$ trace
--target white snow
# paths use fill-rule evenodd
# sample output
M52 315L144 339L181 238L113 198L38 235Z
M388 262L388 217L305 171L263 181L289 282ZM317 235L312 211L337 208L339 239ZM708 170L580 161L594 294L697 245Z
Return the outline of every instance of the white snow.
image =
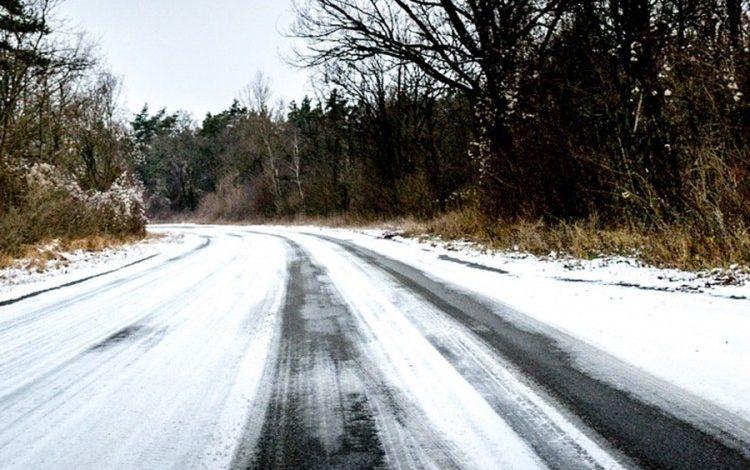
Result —
M379 290L367 273L354 269L350 260L333 250L323 242L302 238L294 238L310 250L320 265L326 266L329 276L372 337L366 343L379 345L379 348L372 348L370 357L376 353L375 362L385 369L392 384L398 384L409 397L419 400L418 404L426 413L433 427L454 439L455 448L463 454L465 461L473 460L472 468L516 468L521 469L542 468L543 464L535 457L534 453L492 409L487 403L440 354Z
M748 284L706 286L707 278L688 273L644 267L628 259L581 261L536 258L518 253L487 254L465 244L383 237L383 232L308 227L206 226L151 226L154 232L176 234L147 243L95 255L73 254L69 265L41 274L10 270L1 272L0 302L103 273L111 273L0 308L0 423L0 461L11 468L113 468L134 467L227 468L241 439L248 439L248 421L259 423L257 394L268 352L272 351L286 285L288 252L282 239L247 232L282 234L298 243L325 272L354 317L368 356L395 389L399 390L472 467L536 468L543 464L530 445L427 338L440 339L481 367L511 402L515 400L546 432L559 437L556 450L565 453L567 442L575 443L604 468L616 468L619 461L525 381L521 380L467 329L451 322L384 273L374 270L333 243L308 235L319 234L344 240L411 266L455 288L487 298L522 325L552 335L577 358L580 366L599 378L698 421L750 440L750 317L750 301L731 297L750 297ZM107 339L129 327L135 327L129 340L121 343Z
M750 421L750 310L750 301L727 296L750 297L750 285L702 287L700 292L684 292L677 290L682 284L699 285L703 281L695 274L639 266L630 260L549 261L522 254L484 254L471 247L430 241L426 243L400 238L383 239L381 231L362 231L308 227L284 227L286 231L322 234L346 240L417 268L431 276L470 291L479 293L592 346ZM461 264L441 257L446 257L508 271L503 274ZM572 282L561 280L562 276L592 282ZM625 287L618 283L634 284L647 288ZM669 288L673 291L645 290L651 288Z
M280 242L260 237L252 242L213 230L196 229L181 243L166 246L156 258L83 283L53 291L0 308L0 467L12 468L227 468L241 439L275 327L286 278L286 251Z
M514 407L530 414L525 419L535 420L538 430L556 451L575 453L571 463L579 468L620 468L620 464L507 371L507 365L499 367L491 365L495 356L487 351L486 346L465 328L460 328L431 313L432 307L401 289L397 283L328 242L301 235L289 234L291 238L306 248L320 265L326 267L327 273L361 324L361 329L369 334L365 344L371 345L366 354L385 371L391 383L396 384L426 412L431 427L453 440L456 449L464 455L465 461L473 461L472 468L536 468L544 465L534 457L534 452L492 408L479 392L468 382L425 337L435 335L450 336L449 343L461 341L460 352L470 356L491 355L493 360L480 361L480 367L506 390ZM419 324L405 314L410 310L418 311L418 317L426 319ZM584 462L582 449L587 453L592 462ZM575 451L565 446L568 440L575 444Z
M158 256L157 263L167 257L177 255L194 247L202 240L194 235L176 234L169 234L159 238L150 238L140 242L102 251L94 252L79 250L71 252L58 252L54 246L48 247L57 253L57 257L49 261L43 271L36 270L28 259L22 259L15 262L13 267L0 269L0 302L20 297L30 293L56 287L74 281L124 267L133 263L144 263Z
M584 282L652 290L704 293L723 298L750 299L750 271L736 267L732 269L722 269L694 272L648 266L632 257L614 256L600 257L592 259L580 259L558 256L555 252L544 258L517 251L488 251L474 243L463 241L453 241L447 242L433 237L407 238L382 230L364 230L359 232L376 238L387 237L393 241L410 245L417 249L426 250L442 256L506 271L511 275L539 277L574 282Z

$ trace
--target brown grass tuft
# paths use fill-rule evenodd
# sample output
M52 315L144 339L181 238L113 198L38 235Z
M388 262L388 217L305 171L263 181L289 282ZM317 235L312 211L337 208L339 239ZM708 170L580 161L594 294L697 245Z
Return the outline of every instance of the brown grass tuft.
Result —
M402 226L406 236L434 235L447 240L466 239L495 250L516 250L544 256L553 252L578 258L588 259L600 256L622 255L636 258L650 265L691 270L729 267L733 265L750 266L750 232L747 228L739 227L726 232L721 236L712 235L699 226L683 226L673 225L658 229L650 228L606 226L595 218L576 222L547 223L540 220L520 220L512 222L503 221L487 222L476 210L464 209L447 213L427 221L412 221Z

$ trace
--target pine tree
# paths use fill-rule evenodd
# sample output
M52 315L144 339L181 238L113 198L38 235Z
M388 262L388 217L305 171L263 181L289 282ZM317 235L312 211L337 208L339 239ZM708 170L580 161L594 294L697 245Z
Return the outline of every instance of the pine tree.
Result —
M45 35L50 32L43 19L38 18L22 0L0 0L0 64L7 65L11 59L19 60L33 65L45 63L43 55L13 40L13 36L18 35L40 34Z

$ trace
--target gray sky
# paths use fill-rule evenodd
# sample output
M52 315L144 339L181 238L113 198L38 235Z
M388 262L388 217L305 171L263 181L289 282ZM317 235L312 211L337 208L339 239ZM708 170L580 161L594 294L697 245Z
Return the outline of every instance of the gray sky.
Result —
M124 78L124 103L131 111L138 111L146 101L152 111L165 106L171 111L184 108L200 120L207 111L215 112L225 109L259 70L269 76L275 96L288 102L293 99L299 100L309 89L308 74L286 64L282 58L289 55L292 43L281 34L293 19L290 0L65 0L58 11L60 17L68 18L70 27L82 27L99 43L101 51L115 74Z

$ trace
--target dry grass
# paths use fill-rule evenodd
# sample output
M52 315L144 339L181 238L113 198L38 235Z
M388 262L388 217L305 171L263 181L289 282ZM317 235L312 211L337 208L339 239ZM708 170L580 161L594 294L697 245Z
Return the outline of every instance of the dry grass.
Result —
M207 217L203 214L178 213L164 216L156 220L152 220L151 223L197 223L223 225L244 224L301 226L308 225L338 228L383 229L404 230L405 227L411 227L421 223L414 217L372 217L351 213L332 214L323 216L297 215L288 217L266 218L257 216L246 218Z
M46 240L39 243L24 245L12 255L0 253L0 269L12 267L21 267L29 271L43 272L50 261L57 261L64 264L68 262L65 253L77 251L94 252L100 252L110 249L114 249L149 238L157 238L162 235L149 234L144 237L139 235L96 235L79 238Z
M431 220L410 223L402 226L408 236L433 235L446 239L468 239L479 243L491 249L506 250L517 250L543 256L553 252L585 259L605 255L633 256L650 265L691 270L729 267L733 265L750 266L750 230L740 226L719 237L705 234L700 227L669 226L663 229L646 229L630 227L606 227L595 219L571 223L561 223L551 224L540 221L524 221L487 223L475 210L466 209L447 213Z
M1 253L0 254L0 269L4 269L9 267L13 265L15 260L15 259L9 255Z
M324 216L314 216L298 215L292 218L282 219L276 220L277 223L291 225L314 225L339 228L382 229L394 229L405 230L405 227L410 227L418 222L413 217L369 217L357 214L344 213Z
M145 239L156 239L164 237L160 234L147 234L143 236L139 235L97 235L81 238L63 241L61 247L63 251L73 251L80 250L88 252L97 252L120 247L124 245L132 244Z

